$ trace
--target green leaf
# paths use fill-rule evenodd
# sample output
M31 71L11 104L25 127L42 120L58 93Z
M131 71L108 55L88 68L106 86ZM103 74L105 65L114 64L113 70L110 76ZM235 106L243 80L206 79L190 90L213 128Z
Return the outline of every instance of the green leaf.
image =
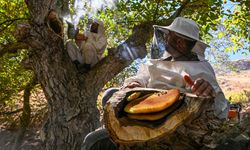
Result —
M225 37L223 36L225 35L224 32L219 32L218 37L219 38Z

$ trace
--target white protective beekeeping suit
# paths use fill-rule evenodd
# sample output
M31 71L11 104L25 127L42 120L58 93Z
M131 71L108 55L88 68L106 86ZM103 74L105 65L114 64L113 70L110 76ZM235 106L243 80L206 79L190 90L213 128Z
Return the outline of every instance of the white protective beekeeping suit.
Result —
M202 78L209 82L215 90L216 94L213 107L215 111L215 115L221 118L226 118L228 110L228 103L222 91L217 82L215 74L213 68L205 58L204 52L207 45L205 44L197 38L196 44L192 50L192 52L197 54L199 61L166 61L164 58L160 59L152 59L146 64L142 64L136 76L126 79L124 85L128 84L135 81L140 83L143 87L165 89L178 88L184 92L191 92L190 87L186 83L183 78L183 74L188 73L193 81L199 78ZM178 25L186 27L185 22L172 22L177 24L163 27L158 26L154 26L156 30L169 30L186 35L187 37L191 37L190 34L186 33L183 27L179 30ZM158 50L163 48L161 41L165 41L157 37L153 37L155 45L153 47ZM166 51L163 57L170 56ZM156 34L153 36L160 35L161 34ZM183 18L178 18L179 19L183 20ZM183 32L177 32L181 30Z
M76 44L73 40L69 40L68 42L67 40L66 47L67 51L70 57L73 62L76 61L78 61L81 65L83 62L83 58L81 54L80 50Z
M143 87L163 89L179 88L182 92L191 92L190 88L183 79L183 73L188 73L193 80L198 78L202 78L208 81L213 87L216 93L215 101L214 105L215 113L219 118L225 118L227 115L227 102L221 89L218 84L213 70L210 64L206 61L166 61L162 59L152 59L146 64L142 64L136 76L129 78L125 80L125 85L134 81L139 82Z
M86 64L90 64L92 68L92 66L93 66L99 61L103 58L103 53L107 45L107 39L105 34L105 30L103 22L96 19L93 21L99 24L98 28L98 32L96 33L91 32L89 31L85 33L85 37L86 35L88 38L87 40L82 42L81 47L81 51L83 58L84 63Z
M68 27L68 29L67 34L69 39L68 40L66 43L66 49L68 53L68 54L73 62L78 61L78 63L82 64L83 62L83 60L80 50L75 41L75 39L79 31L78 29L75 29L74 25L72 23L68 22L67 21Z

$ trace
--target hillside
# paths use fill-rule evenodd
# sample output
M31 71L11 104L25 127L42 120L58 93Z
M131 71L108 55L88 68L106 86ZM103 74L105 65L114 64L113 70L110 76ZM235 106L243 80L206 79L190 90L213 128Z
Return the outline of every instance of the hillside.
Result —
M227 74L217 76L217 81L218 79L219 84L226 95L231 93L240 92L244 90L250 90L250 69L248 70L242 70L238 72L227 73Z
M232 61L232 64L236 67L241 70L250 70L250 58L245 58L247 59L241 59L236 61Z
M221 74L217 74L217 79L219 83L219 84L226 95L228 96L228 95L236 93L241 92L244 90L250 91L250 58L246 58L248 59L242 59L235 61L233 61L231 62L237 70L238 71L233 71Z

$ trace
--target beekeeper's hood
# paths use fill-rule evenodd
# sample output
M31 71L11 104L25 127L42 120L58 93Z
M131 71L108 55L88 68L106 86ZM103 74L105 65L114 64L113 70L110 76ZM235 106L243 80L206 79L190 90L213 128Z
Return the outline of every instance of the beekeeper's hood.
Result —
M204 53L206 48L210 46L200 40L199 35L199 28L198 26L193 20L184 18L182 17L178 17L168 26L164 26L154 25L154 35L153 40L152 49L158 49L160 53L166 52L165 51L165 46L164 33L167 34L171 31L175 32L181 36L182 36L185 38L187 37L196 41L197 41L195 45L192 50L192 52L196 53L201 61L205 59L205 55Z
M98 24L99 24L98 29L98 34L104 34L105 30L103 21L101 21L95 18L93 21L94 22Z

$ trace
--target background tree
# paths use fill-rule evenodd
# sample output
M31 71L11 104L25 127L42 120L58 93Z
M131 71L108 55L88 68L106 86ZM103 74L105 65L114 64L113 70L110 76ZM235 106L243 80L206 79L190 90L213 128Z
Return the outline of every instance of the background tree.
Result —
M182 16L193 19L200 24L202 38L208 42L212 37L208 34L211 29L216 30L216 25L221 22L223 14L229 17L225 19L227 25L225 29L231 32L237 32L237 37L245 37L247 42L249 42L249 33L244 31L249 31L249 5L247 1L242 1L235 5L243 6L238 13L224 13L223 6L224 1L219 0L205 1L164 1L160 0L154 1L145 1L141 0L137 1L123 0L116 3L116 7L112 9L101 9L96 15L105 22L107 28L109 47L112 51L107 52L107 57L100 62L87 74L80 74L72 63L64 47L64 38L56 33L62 29L51 26L49 18L47 17L51 10L61 10L60 14L66 12L74 13L73 6L74 1L67 1L45 0L38 1L34 0L26 0L27 8L23 1L16 0L11 2L0 2L1 6L1 25L0 30L2 46L0 48L1 66L5 66L8 70L11 65L2 65L12 60L10 57L3 59L11 53L21 49L25 49L29 51L18 51L13 58L20 61L14 61L19 65L22 60L27 57L34 72L46 96L48 103L48 119L44 127L44 138L47 149L79 149L81 145L82 140L87 133L95 129L99 126L99 113L96 107L96 101L98 94L105 84L114 77L132 62L117 57L116 56L127 49L123 46L127 44L130 48L139 49L141 54L145 54L146 46L149 46L153 31L152 24L169 25L175 17ZM19 37L17 42L10 33L18 22L28 18L28 24L23 24L24 30L20 30ZM22 74L20 78L15 76L11 77L12 81L8 81L9 77L1 78L1 82L10 83L16 83L17 79L24 77L31 81L32 77L32 73L28 71L29 76ZM234 25L235 27L229 26L238 18L241 26ZM3 90L7 89L7 84L1 84ZM23 89L15 86L8 88L10 89ZM1 69L2 76L6 75L5 70ZM18 70L19 75L27 71ZM237 45L238 39L231 42ZM25 84L26 79L20 82ZM7 21L6 18L13 18Z
M22 49L26 49L29 47L24 43L16 42L15 38L12 36L12 32L17 24L24 21L28 19L28 12L26 6L20 1L16 0L11 2L4 1L0 2L0 13L1 11L0 20L0 72L0 88L1 92L0 95L0 99L1 105L5 101L9 99L19 91L23 89L28 82L32 75L29 71L25 71L23 67L20 66L21 62L27 55L27 51L24 51ZM16 51L20 49L23 51L18 51Z

